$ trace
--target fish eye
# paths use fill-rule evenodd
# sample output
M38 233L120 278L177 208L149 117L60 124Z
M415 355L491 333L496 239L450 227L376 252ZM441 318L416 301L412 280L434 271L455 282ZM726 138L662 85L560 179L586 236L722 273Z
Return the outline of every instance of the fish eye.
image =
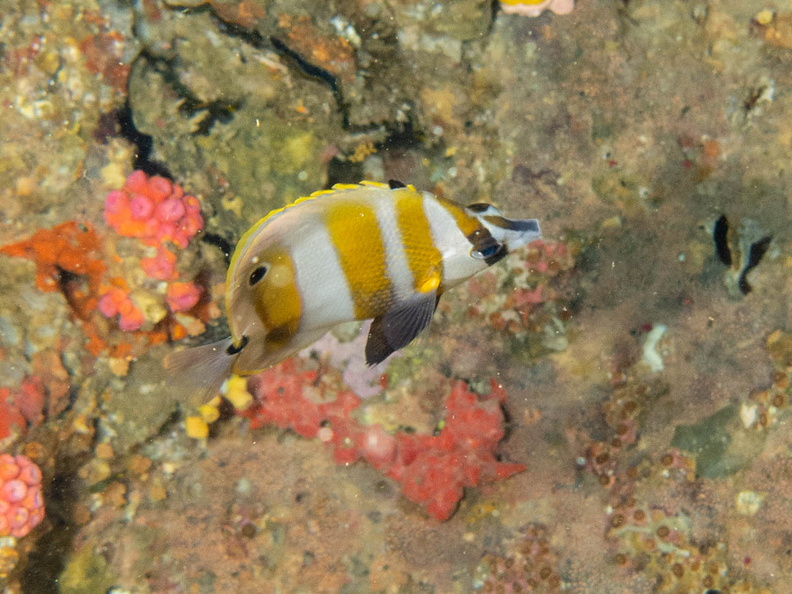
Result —
M487 244L479 249L475 249L471 250L471 256L475 258L485 260L495 256L503 249L503 246L496 242Z
M257 284L265 275L267 271L267 266L260 266L255 269L251 274L249 278L249 282L250 286Z

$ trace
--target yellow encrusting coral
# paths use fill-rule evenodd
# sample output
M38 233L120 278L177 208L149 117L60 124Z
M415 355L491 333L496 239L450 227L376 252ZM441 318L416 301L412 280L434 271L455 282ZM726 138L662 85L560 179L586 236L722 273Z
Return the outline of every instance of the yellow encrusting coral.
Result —
M253 401L253 397L249 392L247 388L247 379L233 374L227 381L226 390L224 395L227 400L233 405L236 410L245 410L250 407Z
M209 434L209 426L205 420L200 416L188 416L185 420L185 431L188 436L194 439L206 439Z

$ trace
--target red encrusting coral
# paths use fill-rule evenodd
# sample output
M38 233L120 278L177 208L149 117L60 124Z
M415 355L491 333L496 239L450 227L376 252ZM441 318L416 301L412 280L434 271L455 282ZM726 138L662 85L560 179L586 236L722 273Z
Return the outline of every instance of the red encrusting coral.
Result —
M14 403L17 409L24 419L31 425L39 425L44 419L44 413L46 401L46 392L43 383L40 378L34 376L27 377L22 381L18 390L14 396Z
M15 457L4 453L0 458L0 537L9 536L20 538L26 535L43 520L45 511L41 488L42 475L37 465L25 456L20 455Z
M46 349L33 354L31 358L32 373L24 378L17 387L0 388L0 439L4 439L10 435L13 427L25 430L30 426L36 426L62 413L68 405L68 395L71 388L70 377L63 365L59 353L52 349Z
M445 425L438 435L397 433L397 460L387 471L388 476L402 482L405 495L413 501L425 503L430 514L444 520L452 514L466 487L504 479L525 469L525 465L499 462L493 453L504 435L503 414L500 407L506 398L505 391L492 379L490 395L482 399L470 390L464 382L457 382L447 400Z
M298 370L294 359L290 359L250 379L249 388L256 399L256 404L239 414L250 419L252 429L268 424L290 429L307 438L317 437L332 447L335 461L341 465L363 460L403 485L403 492L408 499L425 506L428 513L439 520L449 519L464 494L464 488L504 479L525 469L525 465L499 462L495 455L496 446L504 436L502 404L507 396L502 388L492 380L490 395L480 396L470 390L464 382L456 382L446 401L446 416L444 426L436 435L413 434L402 431L392 435L378 425L364 425L351 416L361 401L352 392L342 391L331 402L316 402L306 394L308 386L323 388L315 371Z
M32 260L36 266L36 287L43 292L61 292L75 315L82 323L82 328L88 339L87 349L96 356L108 346L91 317L97 307L106 267L101 238L91 226L74 221L67 221L52 228L39 230L29 238L0 248L0 254Z
M0 388L0 439L4 439L11 434L12 427L24 427L26 424L25 419L15 405L10 388Z

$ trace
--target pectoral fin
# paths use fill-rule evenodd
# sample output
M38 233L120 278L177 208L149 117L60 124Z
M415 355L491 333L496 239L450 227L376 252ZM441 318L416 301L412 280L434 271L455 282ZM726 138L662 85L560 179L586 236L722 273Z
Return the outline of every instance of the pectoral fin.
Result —
M184 392L187 401L192 407L197 407L205 403L217 394L223 382L228 376L239 353L247 343L247 339L243 340L239 347L234 347L231 337L217 342L172 353L165 358L164 366L170 375L170 382Z
M374 318L369 331L365 352L367 364L372 365L378 364L394 352L409 344L418 334L428 326L439 300L439 296L436 290L411 296L407 301L398 304L382 316Z

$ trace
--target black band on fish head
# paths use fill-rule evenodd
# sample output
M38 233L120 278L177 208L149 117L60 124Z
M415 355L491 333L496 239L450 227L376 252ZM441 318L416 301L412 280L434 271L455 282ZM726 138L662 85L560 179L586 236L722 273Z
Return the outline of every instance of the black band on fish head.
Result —
M491 234L485 227L481 226L475 231L466 237L473 246L470 253L473 258L484 260L489 267L503 258L509 253L507 247L493 238Z
M226 351L226 355L233 356L239 354L247 345L249 341L248 336L243 336L238 346L233 344L229 345Z

